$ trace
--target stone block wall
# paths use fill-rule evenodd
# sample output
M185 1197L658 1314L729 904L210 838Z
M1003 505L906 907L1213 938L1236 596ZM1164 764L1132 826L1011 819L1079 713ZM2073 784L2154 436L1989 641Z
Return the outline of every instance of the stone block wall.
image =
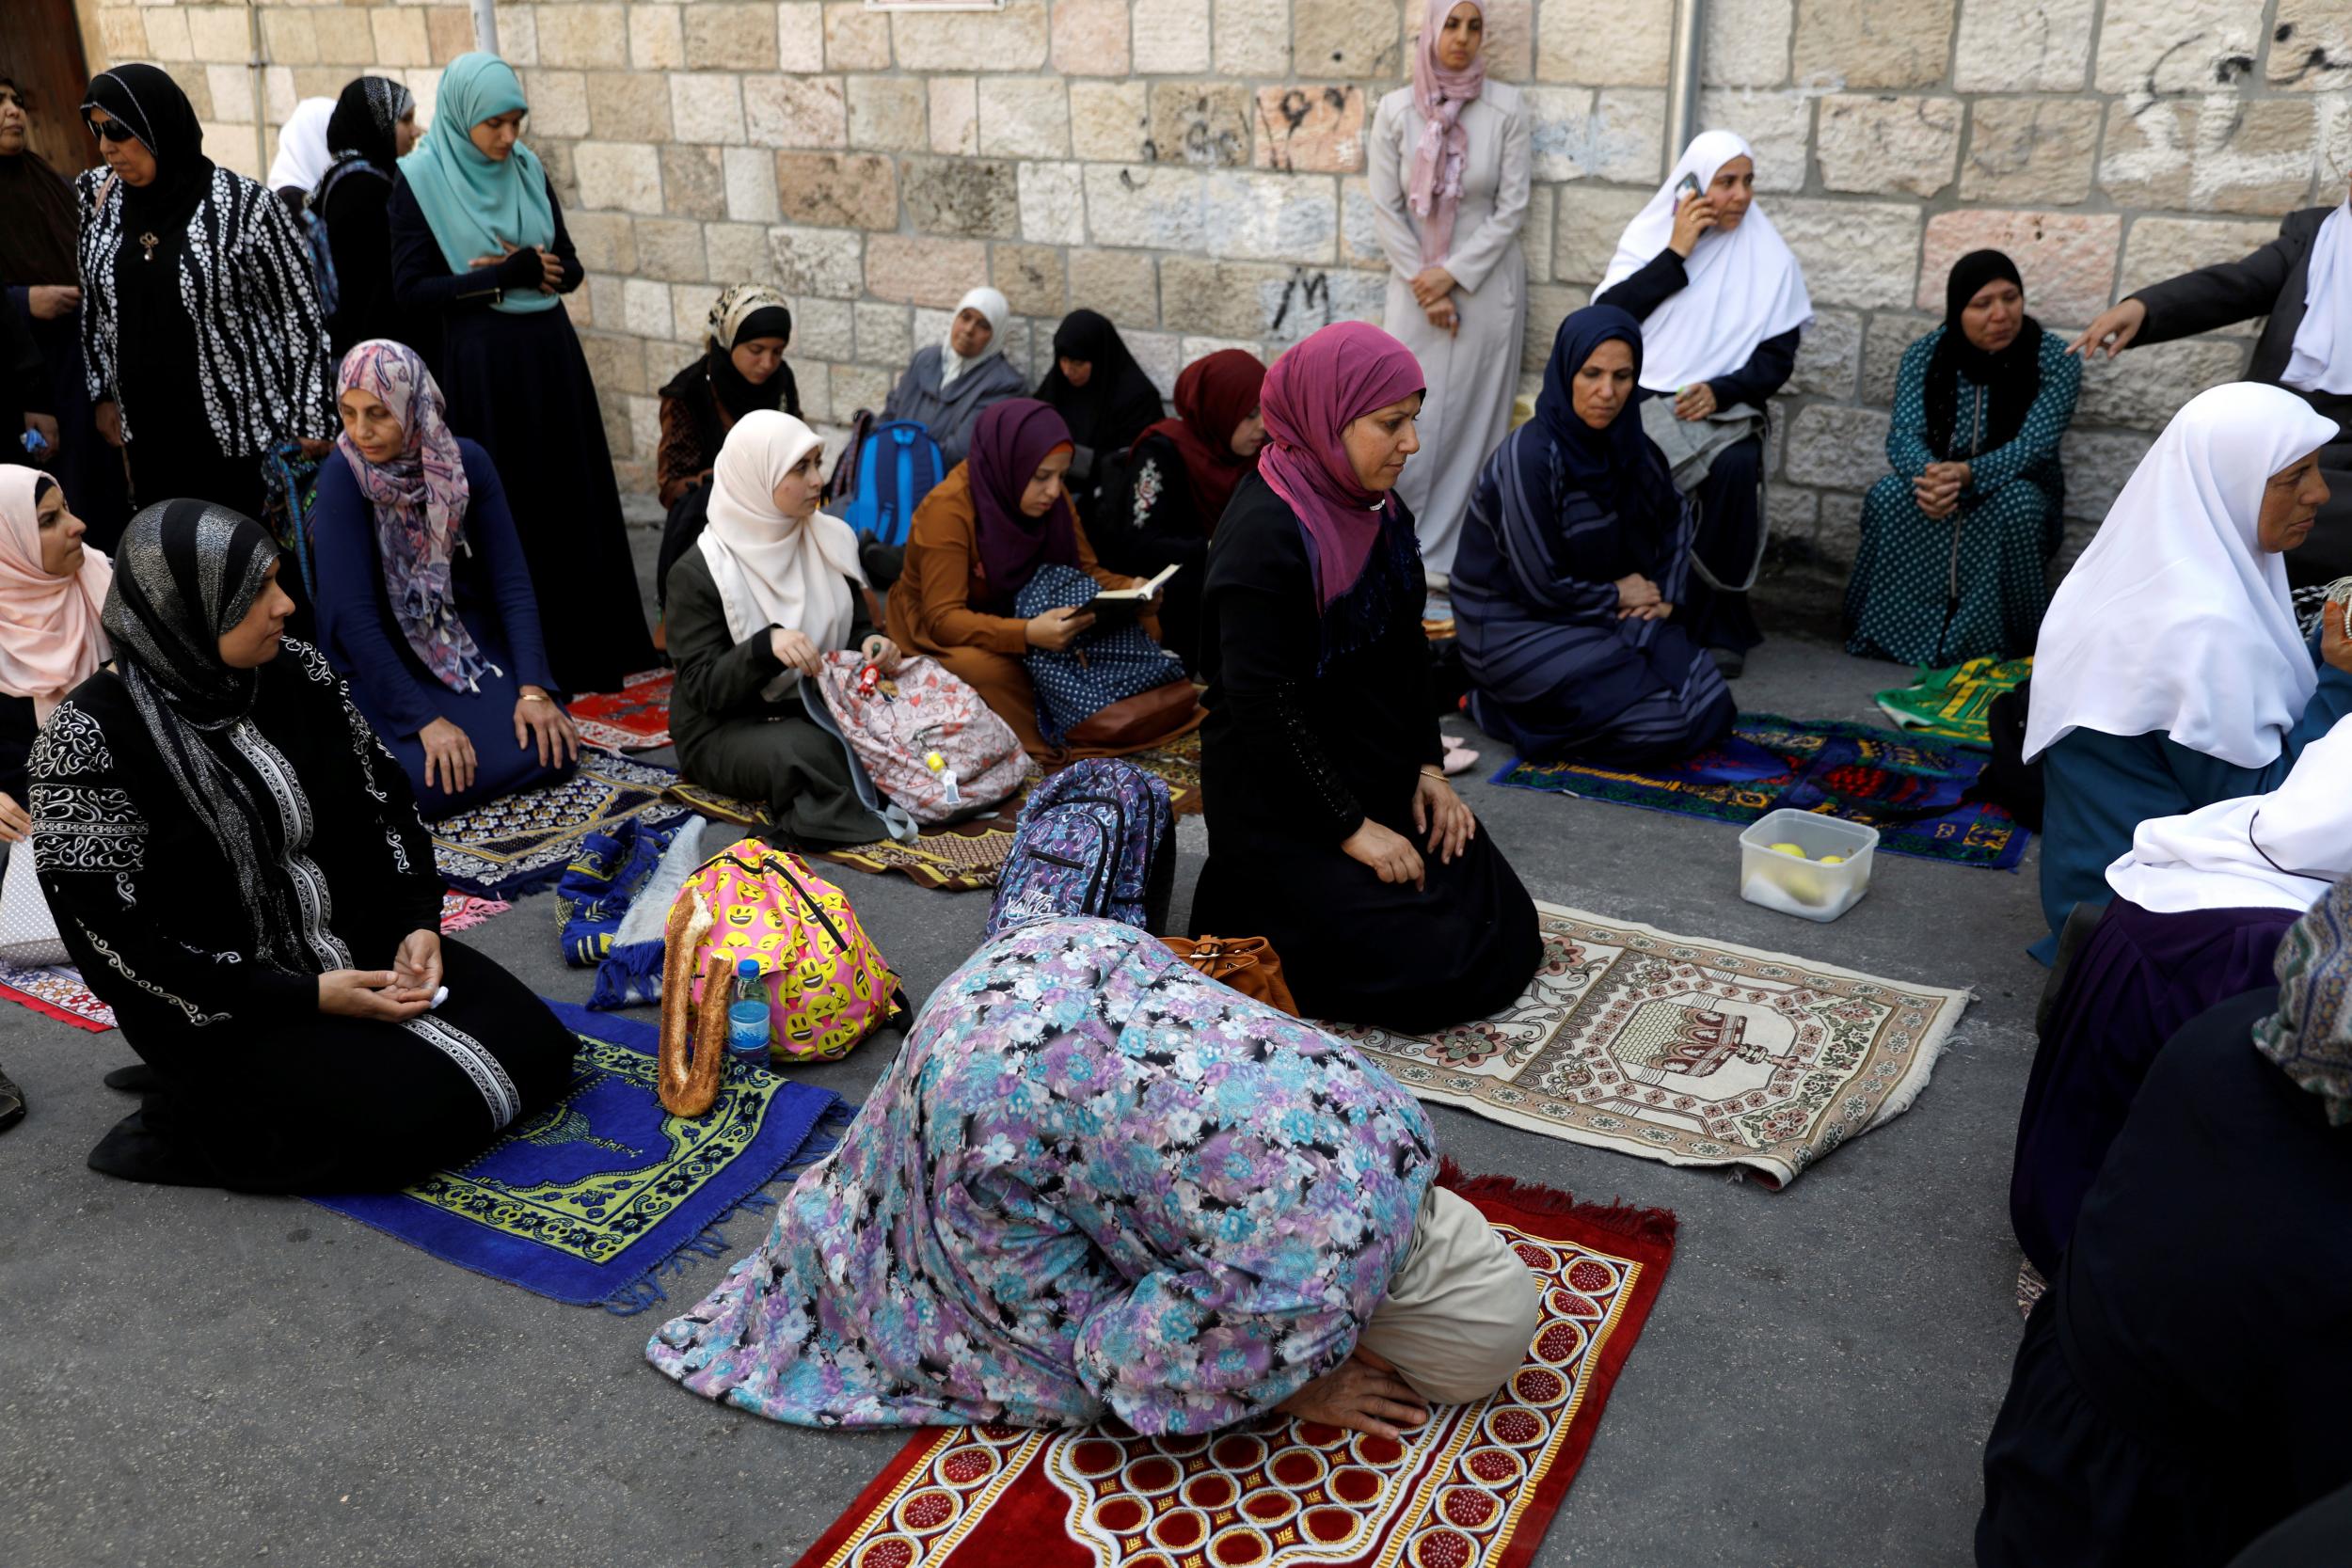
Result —
M534 109L526 134L552 172L591 280L569 303L595 368L625 486L649 489L658 386L691 356L716 289L747 277L775 281L795 300L794 370L812 418L834 423L881 402L914 345L938 338L959 295L986 278L1013 303L1008 353L1035 374L1060 313L1083 304L1110 315L1164 389L1186 359L1232 343L1271 354L1331 320L1378 317L1385 280L1372 231L1363 139L1378 98L1400 84L1422 8L1406 0L1009 0L996 11L871 11L855 0L563 0L499 5L502 52L522 70ZM2352 158L2352 0L1708 0L1702 124L1738 129L1757 148L1759 197L1804 263L1819 314L1780 409L1771 494L1776 527L1835 559L1851 555L1861 493L1880 472L1896 360L1938 313L1947 262L1978 245L2008 248L2026 274L2030 306L2051 328L2075 329L2120 292L2260 244L2289 209L2340 197ZM1534 111L1537 186L1526 231L1532 303L1523 370L1534 380L1560 315L1584 301L1628 217L1661 178L1672 0L1491 0L1488 60L1498 77L1524 85ZM473 42L465 5L261 0L264 124L367 69L407 80L429 108L438 68ZM2242 372L2249 336L2241 330L2092 365L2067 451L2078 544L2173 408L2198 389ZM251 171L255 105L244 6L81 0L104 53L158 61L189 87L216 156Z

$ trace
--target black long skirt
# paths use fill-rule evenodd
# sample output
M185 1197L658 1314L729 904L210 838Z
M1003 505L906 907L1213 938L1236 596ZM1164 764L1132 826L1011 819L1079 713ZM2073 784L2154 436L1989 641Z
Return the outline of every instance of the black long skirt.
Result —
M624 677L659 663L648 634L602 418L588 365L567 314L561 308L532 312L480 311L447 317L439 371L453 430L484 445L499 470L531 571L548 658L559 687L570 692L617 690Z
M1748 580L1765 521L1760 508L1758 483L1764 456L1762 436L1753 436L1720 452L1692 493L1702 518L1693 547L1693 555L1719 582L1735 585ZM1674 620L1700 646L1745 653L1764 641L1747 594L1718 591L1694 570Z

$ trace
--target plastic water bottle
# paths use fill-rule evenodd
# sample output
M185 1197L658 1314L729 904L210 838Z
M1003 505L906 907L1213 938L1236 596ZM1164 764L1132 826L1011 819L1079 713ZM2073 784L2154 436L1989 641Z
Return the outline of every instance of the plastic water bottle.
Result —
M738 961L732 1002L728 1009L728 1051L735 1059L747 1066L766 1069L771 1063L769 1006L762 982L759 962L746 958Z

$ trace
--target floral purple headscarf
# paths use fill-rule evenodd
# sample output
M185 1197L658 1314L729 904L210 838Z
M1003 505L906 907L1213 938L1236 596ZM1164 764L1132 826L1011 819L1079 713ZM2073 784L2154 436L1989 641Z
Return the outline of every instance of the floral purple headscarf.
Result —
M380 400L405 429L401 453L386 464L370 464L346 432L337 445L373 511L379 557L393 614L412 650L437 678L456 691L474 691L487 663L454 609L450 563L469 509L469 487L457 440L446 425L443 394L415 350L394 341L373 339L356 345L342 361L336 393L358 388Z
M1356 585L1386 519L1397 505L1392 493L1366 489L1358 479L1342 436L1350 421L1422 390L1426 379L1413 354L1395 338L1365 323L1348 322L1323 327L1284 353L1266 372L1260 404L1268 440L1259 457L1259 472L1294 511L1305 534L1321 610Z
M966 461L975 510L976 550L986 583L986 602L973 607L988 613L1010 614L1013 599L1042 564L1078 565L1076 521L1066 491L1043 517L1030 517L1020 506L1028 483L1045 457L1057 448L1074 445L1067 422L1052 406L1032 398L1011 398L991 404L977 419Z

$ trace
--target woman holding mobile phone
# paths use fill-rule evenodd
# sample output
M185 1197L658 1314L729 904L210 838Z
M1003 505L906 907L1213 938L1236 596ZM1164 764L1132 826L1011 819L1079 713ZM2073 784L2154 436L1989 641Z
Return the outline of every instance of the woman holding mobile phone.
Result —
M1754 205L1756 171L1753 149L1734 132L1710 130L1692 139L1656 195L1629 224L1593 303L1617 306L1643 323L1642 415L1645 427L1666 454L1677 487L1698 502L1702 525L1692 553L1692 579L1683 611L1689 632L1708 649L1727 677L1742 673L1746 650L1763 640L1745 596L1766 541L1760 493L1767 403L1792 372L1800 335L1813 314L1801 266L1766 214Z

